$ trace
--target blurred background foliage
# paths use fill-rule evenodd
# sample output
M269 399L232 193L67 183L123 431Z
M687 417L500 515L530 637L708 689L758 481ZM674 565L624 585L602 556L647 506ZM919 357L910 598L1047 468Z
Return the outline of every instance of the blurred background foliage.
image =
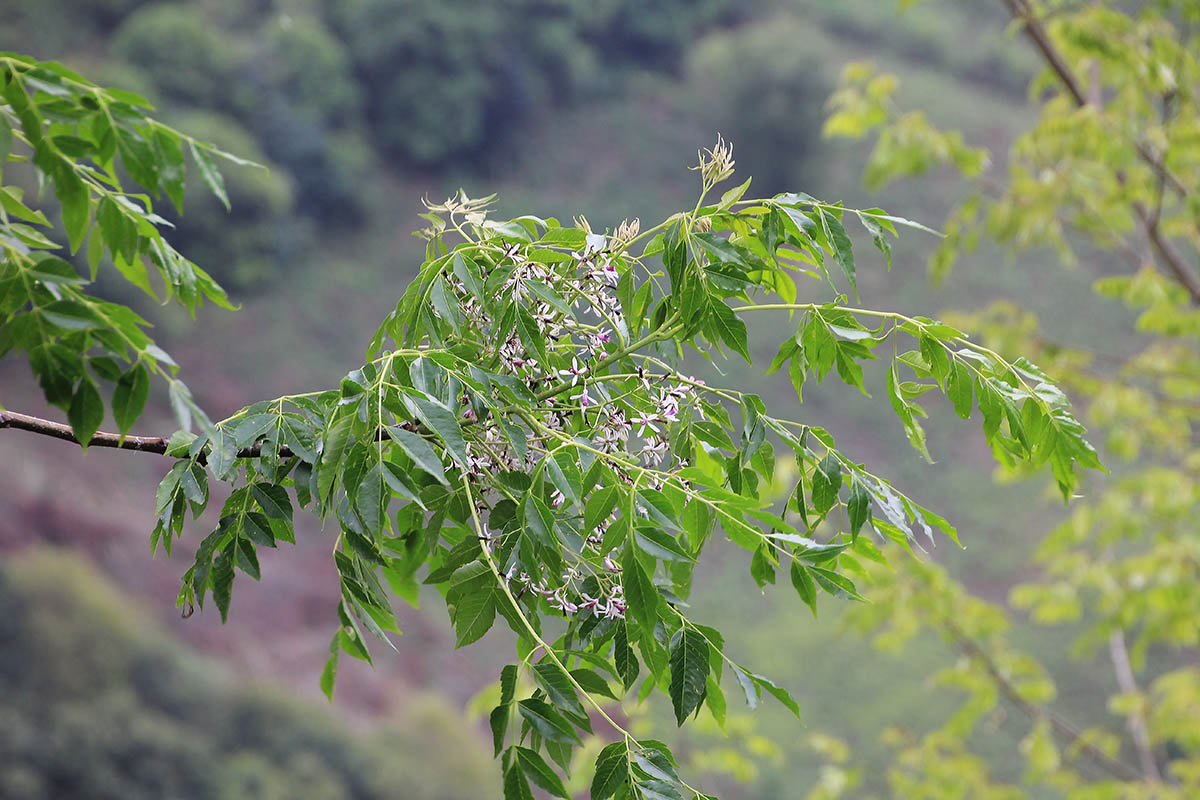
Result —
M146 94L167 122L271 169L226 171L233 213L197 193L188 198L174 243L231 289L246 311L233 317L209 313L193 328L170 309L147 309L202 405L219 417L255 398L335 384L421 263L421 245L410 237L423 194L437 200L462 185L471 195L499 192L502 213L586 214L596 228L613 227L624 218L656 219L695 199L695 177L685 169L718 130L735 143L739 171L760 195L788 188L937 224L965 193L950 169L869 192L861 185L868 145L820 138L827 99L847 63L869 57L906 77L896 100L1000 154L1037 113L1024 94L1035 65L1025 48L1006 35L1003 5L985 0L930 4L901 15L877 0L590 0L444 0L36 0L0 0L0 47L64 61L98 82ZM485 641L468 653L452 653L436 596L402 622L401 654L382 657L378 678L418 711L396 719L370 690L339 697L335 712L372 731L360 736L311 709L333 602L321 591L323 558L263 564L277 580L243 596L227 631L176 620L167 635L151 619L170 610L179 564L147 561L155 465L130 465L128 456L46 447L15 436L0 439L0 479L7 511L0 523L4 691L0 796L67 797L85 776L95 797L455 797L496 795L483 729L451 715L493 677ZM729 633L729 647L765 673L787 677L811 729L835 733L866 763L880 763L905 730L922 732L942 720L957 701L934 684L945 650L927 633L901 656L838 635L840 608L827 604L816 622L788 591L747 592L742 559L713 559L695 613ZM998 600L1024 579L1039 535L1065 516L1034 484L990 485L990 456L945 415L929 432L931 451L945 463L930 467L913 454L898 426L881 424L868 403L814 388L793 417L826 424L853 453L959 525L967 550L929 554L986 599ZM1005 298L1043 315L1043 336L1121 352L1135 315L1115 304L1096 306L1086 287L1117 268L1101 253L1067 273L983 247L934 295L923 270L934 240L909 235L895 246L893 271L867 255L858 269L864 302L928 315ZM724 797L778 798L819 783L839 744L798 734L792 720L763 708L731 747L702 729L684 731L692 759ZM1024 632L1022 641L1050 670L1076 669L1076 685L1061 688L1061 707L1087 721L1105 716L1110 672L1083 668L1063 652L1061 632ZM971 737L1002 777L1020 775L1022 729L1000 723ZM287 692L238 685L177 643L179 634L220 653L236 672L286 676ZM759 392L781 412L797 402L789 381L727 361L715 366ZM11 558L44 539L79 547L138 599L120 598L80 561L42 550ZM0 369L7 405L37 410L20 364ZM86 498L102 472L106 494L69 517L48 498L73 486ZM118 626L114 603L146 603L145 626ZM313 612L278 617L279 591ZM254 655L215 644L241 635L252 639ZM316 627L322 640L309 649L290 645ZM882 775L863 774L862 786L879 790ZM201 762L222 761L216 784ZM653 730L666 718L653 712L641 723ZM480 770L447 766L478 757ZM774 353L761 343L755 361Z
M0 796L14 800L62 798L163 799L277 798L446 800L493 796L498 790L490 758L477 746L474 733L448 705L429 698L415 703L401 721L385 721L370 733L354 732L310 704L293 698L280 688L238 684L218 665L179 645L86 561L63 550L36 547L0 568Z

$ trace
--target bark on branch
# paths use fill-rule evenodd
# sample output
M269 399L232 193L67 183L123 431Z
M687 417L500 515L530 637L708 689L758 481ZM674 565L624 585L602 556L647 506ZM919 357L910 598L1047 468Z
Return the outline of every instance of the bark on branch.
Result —
M0 429L8 428L26 431L78 444L80 443L70 426L42 418L5 410L0 412ZM170 438L127 435L123 437L116 433L98 432L88 442L89 447L110 448L162 455L166 455ZM238 450L237 458L253 458L261 455L261 444L256 444ZM292 455L290 449L282 445L278 450L280 457L286 458ZM204 461L203 452L199 460Z

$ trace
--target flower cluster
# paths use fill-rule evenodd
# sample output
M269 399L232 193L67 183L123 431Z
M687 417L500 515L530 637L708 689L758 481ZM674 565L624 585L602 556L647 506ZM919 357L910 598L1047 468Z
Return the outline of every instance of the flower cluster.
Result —
M541 596L550 607L568 615L589 613L597 618L624 619L627 605L623 595L623 584L609 582L605 591L597 592L597 597L576 587L581 575L572 567L562 575L563 585L555 588L549 588L542 582L535 582L524 571L517 573L515 566L504 577L518 595L526 591L531 591ZM608 571L619 572L619 568L608 557L603 561Z
M704 382L676 373L654 357L638 355L636 373L619 373L597 366L621 344L627 330L617 290L626 263L615 253L637 234L637 222L624 224L612 238L593 233L585 220L578 221L586 233L583 247L557 259L536 260L523 244L507 244L488 261L478 264L483 282L499 286L491 302L482 305L456 275L443 276L467 320L501 372L518 378L534 393L547 393L545 401L526 416L503 421L521 427L527 446L524 458L518 456L502 423L491 416L478 420L466 393L461 396L462 416L472 424L466 469L468 478L482 486L495 485L491 478L503 472L532 473L549 452L585 431L591 447L603 454L617 456L608 465L625 484L658 490L681 462L668 464L672 426L704 418L699 398ZM599 617L623 618L625 607L621 585L607 577L620 571L612 553L603 553L604 536L619 514L615 511L583 534L583 552L563 555L600 578L589 593L576 586L576 567L569 567L561 587L533 581L514 564L507 577L515 593L534 592L552 608L566 614L591 613ZM498 336L500 309L511 305L522 317L525 329ZM558 514L582 516L583 509L570 509L566 498L556 487L548 501ZM501 498L500 491L483 489L478 498L481 519ZM528 329L530 321L545 345L535 352ZM500 533L488 533L484 546L490 549ZM597 593L595 585L609 587Z

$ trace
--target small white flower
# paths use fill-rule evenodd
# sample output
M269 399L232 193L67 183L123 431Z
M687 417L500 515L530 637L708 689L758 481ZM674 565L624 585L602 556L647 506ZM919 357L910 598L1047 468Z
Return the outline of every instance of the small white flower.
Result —
M638 436L645 437L647 429L657 434L660 430L654 423L657 419L656 415L641 413L632 420L632 424L640 426L638 432Z
M558 375L564 378L570 377L572 386L576 385L582 373L587 370L580 367L577 359L573 355L571 367L558 370Z

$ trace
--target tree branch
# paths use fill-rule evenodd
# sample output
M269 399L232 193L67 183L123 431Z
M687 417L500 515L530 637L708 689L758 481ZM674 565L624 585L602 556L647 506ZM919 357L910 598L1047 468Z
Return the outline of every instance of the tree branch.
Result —
M1147 779L1162 782L1162 775L1153 751L1144 714L1139 710L1129 716L1127 722L1143 772ZM1123 631L1118 628L1111 633L1109 640L1110 655L1119 686L1125 694L1135 695L1140 693L1133 672L1128 655Z
M1033 13L1027 0L1002 0L1015 18L1019 21L1032 42L1071 95L1076 104L1081 108L1090 104L1099 106L1099 86L1094 87L1095 102L1089 103L1089 99L1070 67L1051 41L1041 23ZM1189 190L1182 180L1170 170L1160 158L1156 156L1142 143L1134 143L1139 157L1167 182L1180 197L1188 197Z
M78 440L70 426L60 423L21 413L4 410L0 412L0 429L9 428L26 431L78 444ZM116 433L97 432L88 443L89 447L110 448L162 455L166 455L170 438L127 435L123 437ZM261 443L238 450L237 458L253 458L261 455ZM278 451L281 458L289 458L292 454L290 449L282 445ZM203 462L206 456L202 453L199 460Z
M976 661L983 667L1001 692L1012 704L1033 719L1046 722L1061 737L1066 741L1068 747L1078 746L1080 752L1118 778L1129 781L1141 781L1145 779L1137 770L1110 756L1095 745L1083 739L1083 732L1070 722L1050 710L1032 703L1023 697L1015 685L1004 676L994 659L955 623L949 619L943 619L944 628L964 654Z
M1096 86L1096 100L1091 104L1078 79L1033 12L1027 0L1002 0L1015 18L1019 21L1026 33L1077 105L1082 108L1090 104L1099 107L1099 90ZM1134 208L1145 232L1154 249L1176 279L1188 292L1193 305L1200 306L1200 282L1194 277L1183 259L1162 234L1158 224L1157 214L1152 215L1141 203L1135 203ZM1187 198L1190 192L1181 179L1170 170L1162 159L1140 142L1135 142L1134 146L1140 159L1153 170L1161 182L1165 182L1180 198ZM1126 177L1118 170L1117 179L1123 186L1126 182Z

